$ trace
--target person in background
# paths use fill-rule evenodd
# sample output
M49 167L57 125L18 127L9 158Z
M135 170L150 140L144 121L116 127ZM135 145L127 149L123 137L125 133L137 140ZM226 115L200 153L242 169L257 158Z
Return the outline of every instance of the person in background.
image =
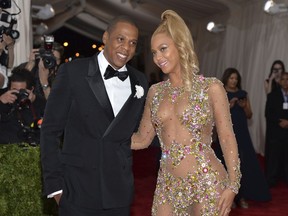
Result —
M248 119L251 119L253 115L248 94L245 90L242 89L241 82L241 76L239 72L236 68L227 68L224 72L222 77L222 81L226 90L229 103L233 127L235 134L238 146L238 150L241 162L241 168L242 178L240 183L241 185L239 192L235 198L235 203L239 205L242 208L248 208L249 206L246 200L265 201L269 201L271 198L268 185L263 172L261 169L250 135L248 127ZM218 148L216 151L219 158L221 158L222 153Z
M48 99L41 129L41 141L40 145L45 194L49 197L54 198L59 205L59 215L72 216L130 216L130 206L133 200L134 186L132 167L132 152L130 148L130 139L140 120L148 88L148 82L144 74L127 64L134 56L138 40L138 28L133 20L125 16L120 16L111 21L103 35L104 50L92 57L78 59L61 65L59 69ZM64 130L64 144L59 144Z
M265 109L265 115L267 122L269 122L267 130L270 132L268 139L266 139L265 152L265 166L266 176L270 187L274 187L278 182L278 181L282 179L288 184L288 72L282 72L279 83L281 87L277 89L268 94Z
M270 93L273 90L279 88L279 84L281 73L285 71L285 67L283 62L280 60L275 60L272 65L270 71L270 73L268 79L265 80L264 85L266 95Z
M25 64L25 68L32 72L34 76L35 80L35 94L45 97L47 101L47 99L50 93L53 81L55 78L57 71L59 67L62 62L62 59L64 55L64 47L58 43L57 42L53 42L52 50L52 54L51 56L55 58L56 63L55 66L49 66L51 65L46 66L43 61L43 57L39 54L39 48L37 49L32 49L30 53L29 59L27 63L23 63ZM45 45L42 45L42 50L44 46Z
M142 149L148 147L157 133L162 150L162 155L152 209L152 216L183 215L229 215L234 198L239 189L241 177L237 146L231 122L229 108L225 90L221 82L215 78L206 78L201 75L197 75L199 68L191 34L183 19L175 11L167 10L161 14L162 21L153 34L151 40L151 47L154 63L168 76L168 80L152 85L149 90L142 119L137 133L133 134L131 141L131 149ZM228 169L228 173L216 156L211 146L211 134L214 123L217 125L218 133Z
M268 183L270 187L272 187L276 185L276 178L275 181L273 175L277 176L277 174L275 174L275 170L277 170L277 168L275 169L272 167L278 167L278 160L275 161L276 166L274 166L274 162L270 159L269 153L270 155L270 150L274 149L269 147L271 147L271 143L270 145L271 140L270 136L274 137L273 133L273 129L275 126L275 124L270 125L272 121L269 121L265 113L266 122L265 141L265 172ZM285 66L282 60L275 60L272 65L268 79L266 79L264 84L266 96L268 97L268 96L271 92L275 90L278 92L279 89L281 89L279 84L281 75L285 70ZM273 155L277 157L275 153L271 153L273 159ZM267 99L266 101L266 107L267 105ZM270 102L271 100L271 95L270 97ZM271 94L274 95L276 94Z
M5 34L5 32L2 36L0 44L0 89L2 88L6 88L8 83L8 70L12 68L14 63L14 48L15 40L8 35Z
M38 145L40 140L40 131L38 125L38 121L43 117L45 105L45 99L35 95L33 92L34 88L33 76L29 71L23 68L16 67L12 70L12 74L9 78L8 87L0 96L0 144L17 143L25 142L34 145Z

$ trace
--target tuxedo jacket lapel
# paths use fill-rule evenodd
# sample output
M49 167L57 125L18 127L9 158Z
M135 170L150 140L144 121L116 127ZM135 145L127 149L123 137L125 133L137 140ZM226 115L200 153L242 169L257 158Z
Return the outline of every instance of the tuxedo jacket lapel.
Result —
M130 111L131 113L131 103L135 102L136 98L134 97L136 93L136 90L135 85L139 85L139 81L138 79L133 72L129 71L129 75L131 86L131 95L130 95L125 103L115 118L111 123L110 125L107 129L104 135L104 136L108 134L118 123L119 121L123 121L125 114ZM129 67L128 65L127 68Z
M130 103L135 99L134 96L136 92L135 86L137 82L139 85L139 82L136 76L131 72L130 71L129 75L131 87L131 94L128 98L126 102L125 102L123 106L116 117L116 120L118 116L121 116L121 114L127 111L127 107L130 107Z
M102 78L97 59L97 55L94 55L89 64L89 68L87 77L86 78L90 87L96 98L100 104L102 106L103 110L111 122L114 118L114 115L112 107L105 87L104 82Z

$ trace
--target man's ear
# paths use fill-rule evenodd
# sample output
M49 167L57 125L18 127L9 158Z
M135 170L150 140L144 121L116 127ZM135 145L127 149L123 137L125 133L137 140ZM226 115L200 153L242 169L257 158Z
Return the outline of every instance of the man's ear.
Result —
M109 35L110 34L106 31L105 31L102 37L102 40L104 44L105 45L108 39Z

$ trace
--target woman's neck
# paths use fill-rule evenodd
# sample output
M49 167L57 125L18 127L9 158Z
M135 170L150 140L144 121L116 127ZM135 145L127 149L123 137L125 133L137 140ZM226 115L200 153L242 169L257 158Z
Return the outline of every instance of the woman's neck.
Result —
M238 88L236 87L230 88L232 87L225 86L226 91L230 92L234 92L238 91Z
M173 74L174 75L170 74L168 75L169 77L169 79L172 87L179 87L183 86L183 85L182 81L181 76Z

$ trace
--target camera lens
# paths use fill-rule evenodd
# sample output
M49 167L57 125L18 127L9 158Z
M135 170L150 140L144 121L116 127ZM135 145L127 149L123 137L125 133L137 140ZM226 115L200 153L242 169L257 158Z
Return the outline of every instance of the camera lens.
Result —
M47 55L44 57L42 57L43 63L45 68L47 69L51 69L55 67L56 65L56 60L53 54L51 55Z
M9 36L10 34L11 38L16 39L18 39L20 35L19 31L15 30L11 30Z
M20 89L18 94L17 95L17 100L16 100L18 104L20 107L23 106L24 106L30 103L30 101L28 97L29 97L29 93L24 89Z

